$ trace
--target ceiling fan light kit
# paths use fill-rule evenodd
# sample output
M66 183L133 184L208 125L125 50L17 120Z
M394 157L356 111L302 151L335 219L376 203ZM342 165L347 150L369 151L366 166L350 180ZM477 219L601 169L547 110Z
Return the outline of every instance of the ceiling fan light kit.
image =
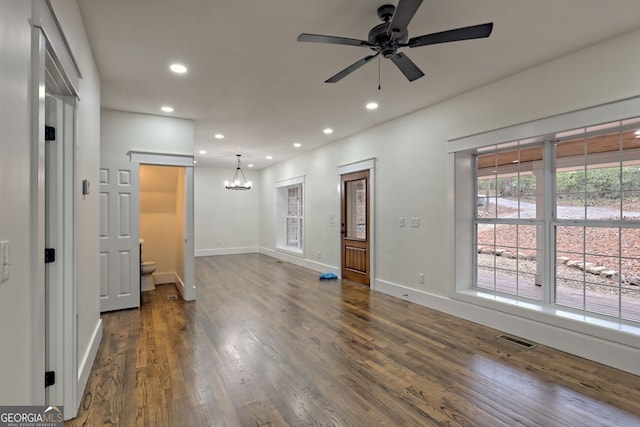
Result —
M380 6L377 11L379 18L384 22L370 29L367 41L349 38L305 33L298 35L297 41L309 42L344 45L370 48L375 53L367 56L347 67L325 81L325 83L336 83L356 70L380 55L391 60L409 81L414 81L425 75L403 52L398 52L399 48L407 47L412 48L443 43L489 37L493 28L493 23L488 23L455 29L409 38L407 28L421 4L423 0L399 0L397 7L390 4Z

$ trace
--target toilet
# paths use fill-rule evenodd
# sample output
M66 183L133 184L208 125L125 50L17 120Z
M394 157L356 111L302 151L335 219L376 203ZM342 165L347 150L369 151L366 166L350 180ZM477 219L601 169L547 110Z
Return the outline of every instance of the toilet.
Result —
M152 273L156 270L156 261L144 261L141 265L141 291L149 291L155 289L155 285Z

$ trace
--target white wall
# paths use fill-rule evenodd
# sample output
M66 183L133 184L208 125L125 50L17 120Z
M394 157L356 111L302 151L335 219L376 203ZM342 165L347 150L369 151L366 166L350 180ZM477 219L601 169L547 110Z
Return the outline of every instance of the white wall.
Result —
M639 95L640 87L639 58L634 54L640 41L640 30L623 36L544 64L345 139L261 171L260 218L260 247L266 253L274 250L276 241L273 228L275 207L275 181L305 175L306 238L307 262L319 251L323 254L323 262L336 268L340 265L339 228L329 226L328 214L338 214L340 203L337 169L339 165L372 158L377 158L375 173L375 288L391 293L396 289L410 288L430 297L436 307L445 310L451 306L448 296L453 277L449 267L449 228L451 219L448 215L448 140L455 138ZM420 218L420 228L399 227L399 216ZM525 333L540 340L543 328L533 323ZM599 360L616 366L615 356L608 356L604 350ZM418 273L426 273L424 285L418 283ZM471 319L482 323L485 319L479 314ZM603 343L611 349L617 348L615 344ZM565 338L572 335L566 331Z
M194 171L194 198L195 256L203 256L236 253L256 252L258 248L260 207L259 202L260 187L258 172L242 169L247 179L253 182L252 190L226 190L223 182L232 178L235 169L222 169L197 166Z
M0 127L4 135L0 139L0 202L3 208L0 212L0 240L10 240L11 278L0 285L0 339L3 343L0 353L0 400L4 405L33 403L33 395L31 373L33 353L31 300L32 296L31 249L29 241L31 204L30 197L31 180L30 167L30 112L29 91L31 28L28 21L31 13L31 2L16 2L12 0L0 0L0 53L0 100Z
M31 49L31 28L29 24L31 1L0 0L0 50L2 54L0 61L0 128L4 131L0 143L0 198L2 206L10 208L0 210L0 240L9 240L11 244L11 279L0 284L0 339L3 343L0 355L0 400L1 404L43 404L44 391L41 386L43 369L33 369L37 361L44 360L43 343L39 343L40 316L33 312L32 302L42 285L35 283L30 237L36 230L30 229L30 218L37 210L32 197L33 182L38 178L31 171L31 132L30 128L31 106L29 96ZM82 199L80 195L81 177L97 183L99 131L99 77L86 37L76 1L70 0L52 0L54 8L72 53L76 59L82 76L80 83L80 101L77 108L76 205L76 243L82 250L77 251L77 264L78 356L81 363L91 346L99 323L98 300L98 202L94 195Z
M113 159L117 161L129 161L128 151L137 151L181 155L193 155L194 147L194 130L193 121L183 119L103 109L101 117L101 143L100 148L101 156L105 159Z

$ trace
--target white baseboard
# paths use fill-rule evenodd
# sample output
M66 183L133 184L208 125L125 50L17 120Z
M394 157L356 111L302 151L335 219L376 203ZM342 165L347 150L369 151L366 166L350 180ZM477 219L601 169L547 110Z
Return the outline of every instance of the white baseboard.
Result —
M325 264L302 257L271 249L262 247L240 247L236 248L207 249L195 250L195 257L252 253L259 253L297 265L322 273L331 272L339 276L340 276L340 270L336 267Z
M336 274L339 278L341 273L337 267L332 266L308 259L271 249L260 247L259 249L259 253L278 259L322 273L330 272Z
M171 283L175 283L176 287L184 300L186 301L187 300L185 297L185 288L186 288L184 283L176 273L174 282Z
M429 293L386 281L377 279L375 290L405 300L513 335L537 342L541 344L631 373L640 376L640 366L637 362L640 358L640 350L637 348L550 324L532 320L515 315Z
M93 333L88 347L79 363L78 376L77 378L78 382L76 391L77 395L76 408L79 408L83 398L85 389L101 342L103 330L102 327L102 319L99 319Z
M224 255L241 254L250 253L258 253L258 247L234 247L232 248L225 248L203 249L198 249L194 251L195 257L211 256Z

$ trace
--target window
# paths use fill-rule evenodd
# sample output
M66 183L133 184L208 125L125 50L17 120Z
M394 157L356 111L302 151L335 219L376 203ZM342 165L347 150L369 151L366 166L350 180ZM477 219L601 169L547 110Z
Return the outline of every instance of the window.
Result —
M640 153L640 134L635 127L627 128L620 123L612 123L592 129L584 129L584 134L566 137L555 144L557 166L554 170L555 184L555 220L551 223L555 237L555 301L559 305L627 320L640 322L640 261Z
M300 177L287 180L276 183L277 203L277 224L276 249L298 255L303 255L304 251L304 214L303 199L304 177Z
M473 285L476 289L533 300L629 321L640 322L640 120L627 120L574 130L549 137L515 141L474 149L470 155L475 173L474 183L472 228L474 254L472 270Z
M476 186L477 192L475 229L476 235L476 287L539 300L541 296L540 282L539 239L543 223L542 214L544 203L541 190L543 150L543 145L530 146L517 142L491 147L476 156Z
M287 246L302 249L302 223L303 219L302 212L302 183L287 187L287 209L286 224Z

